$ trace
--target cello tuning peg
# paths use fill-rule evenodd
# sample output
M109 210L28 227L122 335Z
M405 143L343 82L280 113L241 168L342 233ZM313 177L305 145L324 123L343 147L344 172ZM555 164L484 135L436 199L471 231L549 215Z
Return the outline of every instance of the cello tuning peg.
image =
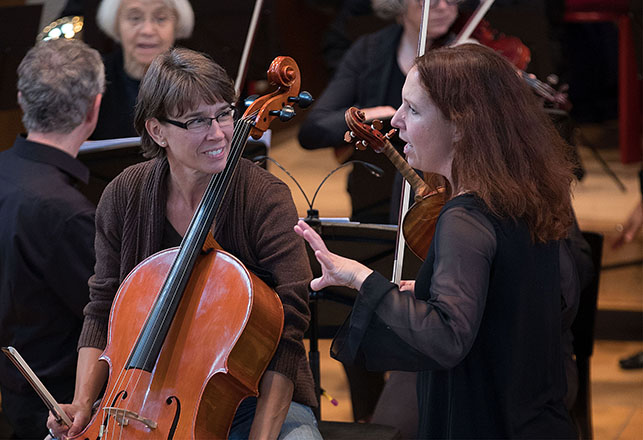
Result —
M286 105L280 110L273 110L268 113L273 116L278 116L279 118L282 122L286 122L293 118L296 114L294 109L292 106Z
M371 126L373 128L378 131L382 129L383 128L383 124L381 120L378 120L376 119L372 121Z
M299 107L302 108L306 108L311 105L314 100L312 96L309 92L305 91L303 91L298 94L298 96L288 98L288 101L298 103Z
M354 137L353 133L350 131L346 131L344 135L344 141L347 143L351 143Z
M244 99L243 103L246 109L247 108L260 96L255 94L256 95L251 95Z

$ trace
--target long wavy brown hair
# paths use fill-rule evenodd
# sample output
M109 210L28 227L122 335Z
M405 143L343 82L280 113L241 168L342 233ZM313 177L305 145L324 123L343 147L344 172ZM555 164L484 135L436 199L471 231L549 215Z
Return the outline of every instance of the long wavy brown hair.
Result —
M573 218L570 193L573 174L568 145L563 141L537 99L509 62L488 48L471 43L451 48L436 49L417 59L416 64L423 85L431 98L446 118L455 124L457 133L452 166L452 182L454 189L464 189L474 193L483 200L495 216L526 220L534 242L544 242L565 237Z

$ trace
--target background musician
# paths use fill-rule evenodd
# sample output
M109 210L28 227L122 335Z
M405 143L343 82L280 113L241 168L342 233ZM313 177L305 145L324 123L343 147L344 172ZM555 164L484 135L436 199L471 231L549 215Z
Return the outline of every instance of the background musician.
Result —
M28 52L18 68L18 101L23 112L23 122L28 131L27 138L18 137L11 149L0 153L0 346L12 345L18 350L58 401L70 402L73 395L77 357L76 346L82 325L84 307L89 299L87 281L93 270L94 260L94 206L75 188L78 182L88 183L89 171L76 157L80 147L95 127L105 82L103 65L98 52L79 41L62 39L40 43ZM8 358L0 355L0 382L3 410L14 430L14 438L43 438L46 434L47 408Z
M118 287L130 271L145 258L163 249L179 245L212 176L222 171L228 158L233 130L234 87L225 71L205 55L186 49L172 49L154 60L141 84L136 110L135 125L141 135L144 154L152 160L129 167L108 185L101 198L96 215L96 270L90 281L90 304L86 307L84 325L80 340L77 388L73 403L65 408L74 420L69 436L79 433L89 421L92 406L107 378L107 364L97 360L106 344L108 315ZM285 313L284 329L276 352L261 381L259 398L249 398L241 403L230 432L230 439L257 438L321 439L310 406L316 405L312 377L302 340L309 321L307 284L312 276L303 242L291 230L298 218L288 187L269 173L242 158L213 224L214 237L223 248L241 260L245 266L266 281L279 294ZM58 436L66 431L51 418L48 423Z
M444 175L453 187L452 197L441 212L428 255L415 281L396 286L360 263L329 253L320 237L302 221L295 230L311 244L324 273L310 284L315 291L329 285L344 285L360 290L352 314L333 343L332 354L342 362L363 364L370 369L418 371L419 438L576 438L576 433L564 404L566 388L562 334L570 328L578 301L578 281L571 254L563 241L574 220L569 196L572 173L567 148L527 87L515 74L513 66L492 51L476 44L432 50L418 60L408 75L402 92L402 104L391 121L400 132L411 167Z
M173 46L176 39L188 38L191 34L194 26L194 14L189 0L102 0L99 5L96 18L99 28L118 44L116 50L104 57L107 82L107 88L101 106L99 121L95 130L91 135L91 139L107 139L137 136L133 121L135 104L139 86L142 78L153 59Z
M375 33L364 36L357 40L345 54L329 84L310 111L299 132L299 142L306 150L334 146L343 146L343 155L350 154L352 147L346 148L343 137L347 127L344 121L344 111L353 105L363 110L367 119L390 119L400 104L400 92L406 75L412 64L416 54L421 20L422 2L415 0L376 0L372 2L374 12L384 19L396 19L395 23ZM353 152L355 158L371 162L386 171L380 179L361 167L355 167L349 175L347 188L351 199L351 220L370 223L397 223L401 178L385 156L369 151ZM449 31L458 16L458 0L432 0L429 17L427 49L443 44L449 37ZM347 160L345 155L340 161Z

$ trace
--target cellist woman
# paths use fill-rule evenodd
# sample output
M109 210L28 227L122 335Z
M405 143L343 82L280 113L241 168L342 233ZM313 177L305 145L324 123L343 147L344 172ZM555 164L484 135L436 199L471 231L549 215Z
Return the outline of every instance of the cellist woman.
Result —
M329 252L320 237L302 221L294 230L309 242L322 268L322 276L311 282L314 291L330 285L346 285L359 291L352 313L333 342L332 355L342 362L364 364L367 369L418 371L417 388L419 408L418 438L577 438L563 401L566 389L562 335L571 325L578 299L578 282L570 252L563 241L573 220L570 198L571 168L565 145L531 93L508 62L489 48L471 44L433 50L416 60L402 89L402 102L391 122L398 128L410 166L425 171L443 174L452 186L452 196L440 213L429 253L416 278L398 286L359 263Z
M108 366L98 359L107 343L108 317L117 289L129 272L144 259L161 250L179 245L212 176L223 171L229 154L233 134L235 93L232 82L222 68L205 55L186 49L175 48L157 57L150 66L140 86L135 115L135 123L147 161L127 168L106 187L98 206L96 219L97 231L95 244L97 259L95 273L90 280L90 302L85 310L84 326L80 338L76 388L73 403L63 407L74 422L69 430L50 417L48 426L58 438L79 434L90 420L92 407L107 379ZM278 294L284 309L284 328L276 351L259 385L259 398L250 397L242 402L232 423L229 439L258 438L321 439L311 407L316 404L312 378L302 340L309 321L307 282L312 278L303 241L291 230L298 218L288 187L269 173L246 160L241 159L212 227L214 237L222 248L239 258L245 266L266 281Z

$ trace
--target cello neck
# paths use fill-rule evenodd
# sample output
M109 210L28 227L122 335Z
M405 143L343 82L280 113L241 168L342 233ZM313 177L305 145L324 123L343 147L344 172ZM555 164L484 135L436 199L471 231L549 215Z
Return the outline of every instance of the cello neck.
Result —
M195 263L205 241L220 205L228 189L252 127L252 119L242 118L236 122L234 129L229 156L224 169L221 173L213 175L182 241L176 258L155 301L128 360L127 368L136 368L151 372L155 365L183 293L187 285Z
M387 140L382 147L381 151L382 151L411 186L417 197L421 197L429 192L429 188L416 172L391 144L390 141Z

